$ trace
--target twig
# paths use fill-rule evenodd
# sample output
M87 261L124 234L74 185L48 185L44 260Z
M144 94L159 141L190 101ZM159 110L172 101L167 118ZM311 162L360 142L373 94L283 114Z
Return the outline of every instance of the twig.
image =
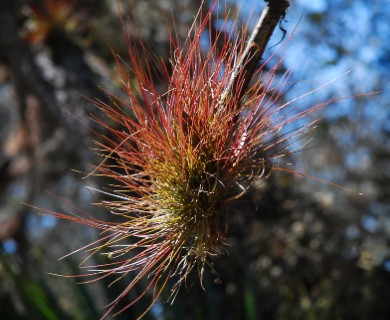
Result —
M256 69L257 65L261 59L270 38L275 28L284 17L290 4L290 0L269 0L267 5L264 9L250 37L248 40L244 51L238 60L235 66L228 85L221 96L220 103L224 103L230 94L234 94L240 100L244 94L251 79Z

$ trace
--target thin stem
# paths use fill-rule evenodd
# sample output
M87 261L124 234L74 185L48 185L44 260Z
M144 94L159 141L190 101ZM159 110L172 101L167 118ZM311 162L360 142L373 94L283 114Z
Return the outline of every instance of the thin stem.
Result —
M238 59L230 78L229 84L221 95L220 104L224 103L232 93L233 94L241 99L244 94L251 79L256 69L257 64L261 59L270 38L275 28L281 20L285 17L287 9L290 4L290 0L269 0L267 5L264 9L250 37L247 42L245 49L239 59Z

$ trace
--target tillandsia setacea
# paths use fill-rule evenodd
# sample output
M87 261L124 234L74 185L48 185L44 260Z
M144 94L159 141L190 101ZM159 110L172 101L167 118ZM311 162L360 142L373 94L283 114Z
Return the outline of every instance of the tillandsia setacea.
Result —
M148 54L144 47L135 47L128 39L128 63L115 55L119 77L117 83L125 94L126 100L110 93L111 103L94 101L105 117L96 120L108 133L97 141L99 153L105 157L92 174L109 178L114 183L110 185L110 199L98 203L122 218L122 222L103 221L87 216L76 216L50 212L56 216L97 228L102 232L99 240L83 248L92 252L106 254L110 261L105 265L89 266L89 275L98 279L116 274L121 278L129 273L134 277L120 296L111 303L105 316L111 313L120 313L146 295L152 295L152 305L158 298L170 278L177 279L172 291L172 300L191 271L196 268L201 279L210 256L218 256L227 250L227 228L225 216L227 204L239 198L253 179L265 178L274 170L291 171L275 164L275 160L292 153L286 140L297 139L316 123L308 120L305 125L286 132L282 129L336 100L327 101L300 111L291 106L310 92L290 102L282 102L282 92L290 77L289 70L281 77L276 77L276 72L281 62L264 72L266 63L259 63L266 45L274 29L285 15L289 1L270 1L253 31L247 38L247 26L235 33L225 20L225 31L209 31L209 48L205 51L201 38L207 32L217 0L207 13L199 12L184 41L180 42L171 30L171 65L157 64L152 60L144 62ZM133 302L118 310L119 301L143 279L148 281L146 288ZM153 68L159 68L168 88L161 93L152 77Z

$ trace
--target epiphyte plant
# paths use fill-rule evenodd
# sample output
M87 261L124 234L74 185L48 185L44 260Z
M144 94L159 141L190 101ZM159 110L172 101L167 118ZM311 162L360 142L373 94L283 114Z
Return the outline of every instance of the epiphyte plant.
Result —
M237 32L225 22L225 31L209 31L209 47L206 53L201 40L207 32L217 0L205 14L200 10L189 30L187 38L181 43L171 30L171 51L170 66L143 59L149 55L143 45L135 47L127 37L128 57L120 58L115 55L118 76L117 83L127 99L108 93L111 102L94 101L105 117L95 119L108 133L97 140L98 152L104 158L91 174L111 179L109 198L98 203L123 220L104 221L85 215L77 216L47 211L58 217L75 221L101 230L101 238L82 248L93 254L103 253L109 261L105 265L88 265L88 276L98 279L115 275L121 278L127 275L132 277L127 287L110 305L105 316L122 312L145 296L152 297L151 305L140 317L144 315L157 300L170 279L176 280L171 292L172 301L191 271L196 269L201 279L211 256L217 256L227 251L226 205L243 195L253 179L265 178L274 170L289 170L275 165L275 160L291 153L285 142L290 139L297 139L313 125L313 121L284 134L283 128L334 101L327 101L295 113L293 103L305 95L288 102L282 102L281 93L290 76L290 71L278 79L275 74L281 61L265 72L265 62L261 62L263 52L275 28L284 17L289 4L287 0L270 0L250 35L246 26ZM145 278L148 282L146 289L128 305L118 308L120 300ZM156 67L163 74L167 89L160 93L151 74Z

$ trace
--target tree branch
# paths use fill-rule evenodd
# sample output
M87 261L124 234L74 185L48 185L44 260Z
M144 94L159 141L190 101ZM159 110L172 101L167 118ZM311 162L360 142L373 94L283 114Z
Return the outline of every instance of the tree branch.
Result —
M248 40L244 51L238 60L235 66L228 85L221 96L220 103L224 103L228 97L232 94L239 97L239 101L245 93L249 83L252 78L258 64L261 59L270 38L274 30L279 23L285 16L288 8L290 4L290 0L269 0L267 5L264 9L251 35Z

